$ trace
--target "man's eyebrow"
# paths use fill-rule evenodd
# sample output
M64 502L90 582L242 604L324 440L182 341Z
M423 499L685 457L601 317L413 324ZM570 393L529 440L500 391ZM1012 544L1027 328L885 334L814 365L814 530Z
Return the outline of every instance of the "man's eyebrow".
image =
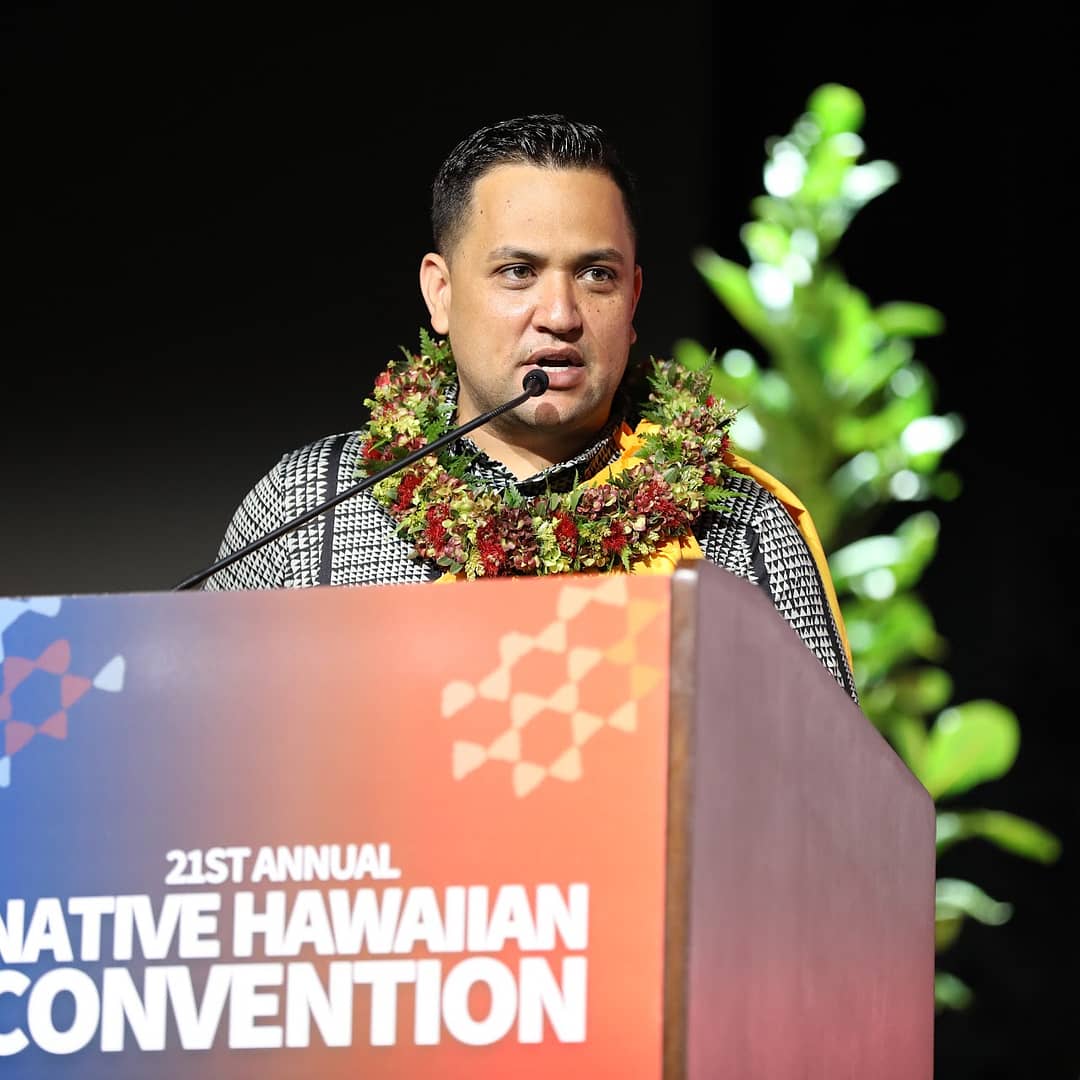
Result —
M499 260L506 259L527 262L539 262L546 261L540 254L528 250L507 245L494 248L488 253L488 258L492 260ZM583 252L576 261L582 265L597 262L608 262L622 264L626 262L626 258L618 248L610 247Z
M540 257L536 254L525 249L504 245L492 249L488 254L488 259L508 259L526 261L534 261Z
M619 249L615 248L602 248L596 250L584 253L581 257L582 263L603 262L611 262L622 264L626 261L625 257Z

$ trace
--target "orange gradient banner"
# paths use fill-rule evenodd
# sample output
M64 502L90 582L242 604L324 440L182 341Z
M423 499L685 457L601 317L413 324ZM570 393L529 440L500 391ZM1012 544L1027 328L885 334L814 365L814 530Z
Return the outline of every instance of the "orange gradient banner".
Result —
M0 803L0 1069L7 1076L213 1077L658 1077L661 1071L669 624L669 579L612 575L415 586L239 593L150 594L11 601L3 633L5 770Z

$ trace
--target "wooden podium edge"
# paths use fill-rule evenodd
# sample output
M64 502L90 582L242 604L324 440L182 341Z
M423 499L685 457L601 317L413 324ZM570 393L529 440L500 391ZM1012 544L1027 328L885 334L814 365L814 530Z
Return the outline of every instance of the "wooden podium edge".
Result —
M686 1050L689 956L691 778L694 685L696 681L696 633L698 594L698 573L693 568L675 570L671 581L668 744L668 780L667 801L663 1015L663 1080L681 1080L686 1076L687 1060Z
M700 645L701 624L716 600L713 586L719 580L693 566L675 570L670 583L668 753L666 805L665 901L662 1022L662 1075L665 1080L686 1080L692 1065L691 1053L701 1056L698 1035L691 1041L690 1021L698 1006L691 999L691 978L699 979L697 950L702 946L701 926L695 927L703 897L694 863L696 817L702 813L701 799L709 789L695 789L696 755L717 749L707 730L699 729L701 681L710 676ZM919 863L919 880L925 888L918 894L918 912L905 911L907 931L918 930L919 953L888 979L906 979L898 991L901 1013L884 1021L879 1035L892 1037L899 1053L888 1076L932 1076L933 1039L932 986L933 959L934 803L882 734L861 714L858 724L847 714L859 711L843 693L837 693L837 708L845 710L838 733L849 732L851 745L873 755L877 773L894 781L895 793L903 797L909 836L892 841L917 845L924 854ZM803 675L808 676L812 666L794 651L791 660L802 660ZM887 958L883 952L876 954L880 970ZM907 1041L896 1042L905 1031ZM694 994L703 992L695 982Z

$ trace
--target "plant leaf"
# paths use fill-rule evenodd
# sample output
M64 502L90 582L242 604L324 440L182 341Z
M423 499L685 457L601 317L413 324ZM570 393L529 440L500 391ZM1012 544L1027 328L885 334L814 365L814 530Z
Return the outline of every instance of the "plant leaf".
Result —
M958 842L971 838L983 838L1012 853L1045 864L1055 862L1061 854L1062 844L1057 836L1034 822L1009 812L990 810L939 812L937 816L937 850L939 855Z
M882 332L891 336L934 336L942 333L944 329L944 318L941 312L928 305L909 302L893 302L878 307L874 313L875 321Z
M948 795L957 795L983 782L999 778L1011 768L1019 748L1020 731L1015 714L997 702L985 700L976 700L944 710L938 717L930 733L919 778L935 800Z
M856 132L861 128L865 115L865 106L862 98L854 89L838 83L825 83L815 89L808 99L807 110L818 123L823 134L827 136L841 132Z
M965 880L950 878L939 878L936 883L935 894L935 918L950 918L957 915L967 916L985 925L995 926L1002 925L1011 918L1013 911L1012 904L995 900L978 886Z
M940 1012L946 1009L957 1010L963 1010L969 1007L973 1000L974 996L970 988L958 977L951 973L939 970L935 972L934 993L935 1011Z
M740 324L762 342L770 342L773 338L766 314L752 287L746 268L706 248L698 248L693 255L694 265L716 295Z

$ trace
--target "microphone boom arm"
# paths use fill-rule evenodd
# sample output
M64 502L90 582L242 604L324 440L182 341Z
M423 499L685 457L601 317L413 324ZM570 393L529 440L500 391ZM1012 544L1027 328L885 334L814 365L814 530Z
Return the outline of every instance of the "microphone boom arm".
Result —
M541 369L532 369L523 378L524 392L513 399L481 415L407 455L378 472L327 499L323 502L182 581L173 587L172 591L180 591L192 588L227 566L321 514L338 503L370 487L383 478L439 450L444 446L532 397L542 395L548 389L548 376Z

